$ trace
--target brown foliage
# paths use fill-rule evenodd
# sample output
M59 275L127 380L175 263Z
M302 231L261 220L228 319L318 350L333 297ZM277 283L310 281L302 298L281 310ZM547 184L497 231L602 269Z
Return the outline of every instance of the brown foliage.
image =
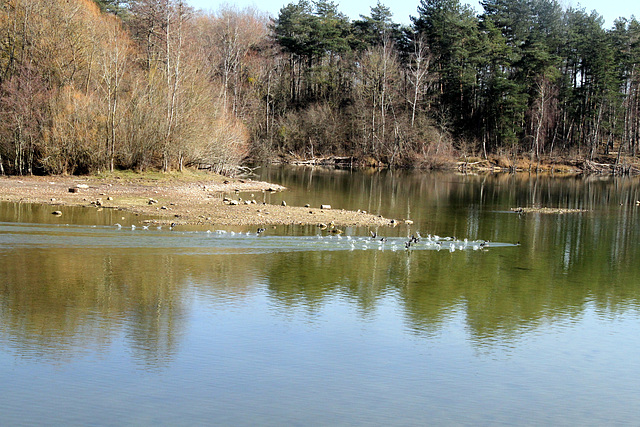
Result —
M219 170L230 170L246 153L248 134L236 119L228 115L221 103L221 87L204 72L208 67L206 51L192 18L193 11L180 0L140 0L132 3L133 18L131 25L135 41L117 17L101 13L92 0L9 0L0 11L0 32L6 35L0 45L0 114L3 120L0 126L0 172L31 173L38 170L49 173L82 173L118 167L142 169L151 168L181 168L185 165L206 163Z

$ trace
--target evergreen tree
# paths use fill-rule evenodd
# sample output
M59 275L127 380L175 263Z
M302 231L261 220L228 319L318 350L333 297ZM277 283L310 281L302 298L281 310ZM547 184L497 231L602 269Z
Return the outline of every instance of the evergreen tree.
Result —
M433 55L433 60L437 67L438 79L437 96L439 97L440 111L446 111L445 116L452 118L461 129L467 128L474 119L468 120L475 116L475 102L478 86L476 71L480 60L481 42L477 19L469 6L461 4L459 0L421 0L418 10L419 16L413 19L415 32L425 37Z
M402 39L403 35L399 24L393 22L392 18L392 14L389 8L378 1L377 5L370 8L370 16L360 15L360 19L353 22L353 28L359 43L359 47L361 50L371 46L380 45L390 40L396 43Z
M126 17L128 12L127 8L128 6L129 0L94 0L103 12L110 13L114 14L121 17Z

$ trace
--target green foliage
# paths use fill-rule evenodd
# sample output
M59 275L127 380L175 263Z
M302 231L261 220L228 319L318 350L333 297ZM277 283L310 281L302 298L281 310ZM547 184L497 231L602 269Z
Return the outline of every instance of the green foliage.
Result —
M637 20L619 20L612 31L604 30L601 16L577 8L563 9L558 0L486 0L482 2L483 12L479 15L459 0L421 0L411 28L403 28L392 22L390 10L379 2L370 14L352 22L350 35L345 38L325 35L331 43L346 40L356 52L349 67L347 50L318 48L323 44L317 38L326 33L314 30L313 20L338 14L333 3L314 9L318 4L300 3L283 8L274 28L277 42L287 52L307 60L307 67L298 65L295 87L307 96L294 97L296 110L309 108L321 99L324 92L313 89L329 85L316 71L336 75L348 85L334 85L332 90L347 88L340 98L344 120L354 128L353 137L382 141L367 143L372 147L388 147L396 155L395 147L404 150L421 144L428 146L440 140L442 135L458 135L459 140L482 141L482 146L460 142L467 150L489 152L530 152L538 156L556 151L576 149L583 154L592 157L618 146L632 154L638 152L640 125L638 56L639 36ZM292 10L302 12L295 32L303 42L294 45L284 36ZM400 77L389 78L390 62L373 60L376 46L378 58L395 56ZM430 123L438 128L419 133L407 128L409 123ZM342 62L326 62L328 51L341 55ZM393 140L386 133L390 112L395 130ZM379 65L381 79L366 80ZM362 149L382 158L384 150ZM365 143L357 143L352 147L368 147ZM428 140L414 141L425 136Z
M280 46L287 52L310 61L317 59L326 54L342 53L349 50L350 26L347 17L337 11L337 7L332 1L319 1L311 4L305 0L301 0L296 4L292 3L283 7L274 23L273 28L275 37Z
M110 13L117 15L121 17L126 17L127 13L129 0L93 0L99 7L103 12Z
M353 29L358 45L361 50L365 49L370 46L379 45L383 44L386 40L391 40L397 43L401 42L403 35L399 24L393 22L392 18L392 14L389 8L378 2L376 6L371 7L371 11L370 16L366 16L360 15L360 19L353 22Z

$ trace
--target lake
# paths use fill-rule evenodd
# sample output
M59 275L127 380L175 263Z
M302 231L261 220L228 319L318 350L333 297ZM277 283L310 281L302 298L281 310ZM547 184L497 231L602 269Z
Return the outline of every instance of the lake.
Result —
M379 229L347 228L339 238L314 226L278 226L256 236L255 227L180 227L175 230L143 228L140 217L96 208L63 208L63 217L54 217L49 206L0 203L0 425L395 425L635 425L640 411L640 230L638 226L640 181L632 178L558 176L526 174L469 175L399 171L355 171L284 167L258 169L259 178L289 187L286 192L267 195L270 202L360 210L414 223ZM586 212L561 214L513 213L510 208L531 206L578 209ZM406 250L405 241L419 233L422 239Z

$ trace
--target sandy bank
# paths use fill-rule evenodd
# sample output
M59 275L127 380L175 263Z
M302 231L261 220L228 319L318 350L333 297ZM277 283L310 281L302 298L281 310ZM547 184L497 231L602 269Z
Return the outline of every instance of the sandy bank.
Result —
M53 176L43 177L0 177L0 201L52 204L52 212L63 206L84 206L95 209L111 208L160 217L159 223L230 225L281 225L288 224L311 225L333 223L337 226L380 226L393 225L392 220L370 214L339 209L323 209L319 207L283 206L263 203L259 193L273 191L286 191L284 187L265 182L242 179L228 179L223 177L207 175L187 178L151 179L145 178ZM256 202L239 200L244 193L254 193Z

